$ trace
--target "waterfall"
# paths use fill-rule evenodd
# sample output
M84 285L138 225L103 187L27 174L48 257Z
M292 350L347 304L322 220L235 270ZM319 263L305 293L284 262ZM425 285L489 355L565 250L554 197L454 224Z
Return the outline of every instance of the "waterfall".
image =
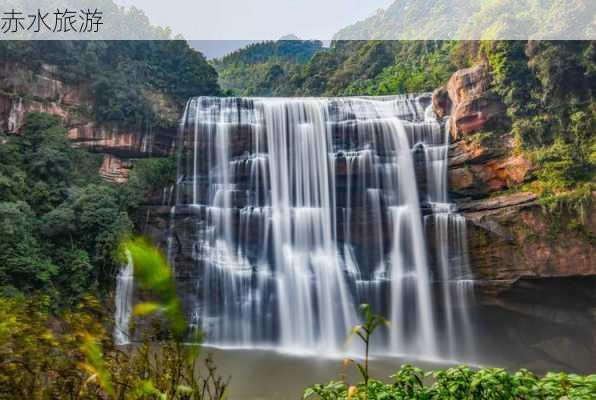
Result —
M423 149L426 168L427 192L427 202L431 210L431 214L425 217L425 223L434 227L434 254L437 270L436 280L440 285L441 301L437 303L442 315L442 348L441 355L445 358L454 359L458 356L471 356L471 352L473 337L470 326L469 311L466 307L469 299L473 297L471 274L468 257L465 218L457 213L455 204L449 202L447 180L449 141L449 120L443 127L443 135L438 135L439 131L420 143ZM433 116L426 116L427 120L434 120ZM458 342L457 338L465 338Z
M129 343L129 325L131 317L133 304L133 288L134 284L133 273L133 264L131 255L127 252L127 264L123 266L118 274L117 279L115 299L115 324L113 336L116 344L119 345L124 345Z
M182 120L179 141L179 168L173 219L185 217L177 237L183 237L170 258L177 271L195 283L192 293L185 296L193 325L205 332L207 344L238 347L268 346L294 352L339 355L344 352L347 333L358 321L358 303L367 302L390 319L392 325L376 351L431 357L443 356L443 334L455 337L456 330L442 326L456 324L454 317L443 317L466 299L449 290L434 291L434 286L461 278L453 271L463 269L465 254L465 227L451 209L445 213L437 211L447 202L447 159L448 137L431 111L429 94L404 96L336 98L229 98L199 97L189 100ZM433 272L431 251L425 230L429 218L437 219L435 239L448 250L436 264L441 273ZM419 168L421 148L423 166Z

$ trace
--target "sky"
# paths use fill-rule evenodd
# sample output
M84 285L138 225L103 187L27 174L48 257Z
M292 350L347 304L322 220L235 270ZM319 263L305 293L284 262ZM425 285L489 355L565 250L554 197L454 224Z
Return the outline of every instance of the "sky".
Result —
M303 39L329 40L339 30L371 15L380 8L387 8L394 0L165 0L114 0L117 4L128 6L132 5L143 10L153 25L169 26L175 34L182 34L187 40L274 40L292 33Z

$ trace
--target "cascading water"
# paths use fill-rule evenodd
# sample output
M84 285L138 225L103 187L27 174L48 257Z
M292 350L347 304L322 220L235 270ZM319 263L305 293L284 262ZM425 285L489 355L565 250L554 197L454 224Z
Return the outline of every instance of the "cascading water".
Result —
M115 313L114 340L117 345L124 345L129 343L129 325L132 313L133 301L133 289L134 283L132 256L127 252L127 264L123 266L118 274L115 297Z
M444 127L442 137L438 128L429 138L420 142L424 154L427 192L426 201L431 210L431 214L425 217L425 225L434 229L433 235L434 239L434 256L436 267L436 279L440 284L440 299L437 303L442 315L442 356L453 359L457 356L471 356L473 347L471 331L471 323L469 318L468 301L473 295L473 282L469 265L466 234L466 223L465 218L456 213L455 204L449 203L447 179L449 143L449 126L448 121ZM426 120L431 120L435 117L427 115Z
M194 292L186 297L194 325L206 332L208 344L240 347L271 346L290 351L341 354L349 329L358 322L357 304L367 302L393 322L380 351L436 358L445 355L443 335L448 337L449 353L457 346L450 343L465 334L450 311L465 301L465 292L447 288L466 273L465 225L447 204L447 160L448 138L429 110L429 95L368 98L192 98L185 109L179 143L179 174L174 218L186 215L183 232L178 234L172 259L178 274L187 274L194 283ZM436 228L434 252L430 252L424 229L432 219ZM417 168L421 148L424 172ZM435 294L438 281L443 289Z

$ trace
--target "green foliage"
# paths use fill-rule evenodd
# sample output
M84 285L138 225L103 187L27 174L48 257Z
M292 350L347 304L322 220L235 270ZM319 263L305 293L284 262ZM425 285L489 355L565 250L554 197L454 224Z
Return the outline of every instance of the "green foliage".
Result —
M366 392L364 383L349 387L346 383L333 381L325 385L315 385L305 390L304 398L315 398L323 400L363 399L378 400L382 399L425 400L511 400L550 400L565 398L579 400L592 399L596 393L596 375L581 376L573 374L557 373L549 373L541 378L524 369L513 373L497 368L487 368L475 370L465 366L456 367L443 370L427 372L405 364L397 373L391 376L391 383L386 383L376 380L370 380L368 392Z
M175 156L166 158L151 158L135 160L133 166L127 185L124 189L127 193L128 201L132 204L140 204L149 195L157 192L161 193L164 188L168 188L175 184L176 180L177 165Z
M280 40L278 41L269 41L251 44L241 49L235 51L225 56L219 61L214 62L216 66L225 66L235 64L258 64L274 59L280 61L298 64L306 62L312 55L321 50L322 44L320 41L296 40Z
M91 170L82 168L87 165L97 166L94 156L83 150L71 148L66 131L57 117L42 113L29 113L26 118L22 136L8 136L0 147L3 163L0 167L0 237L0 289L4 295L28 294L40 292L52 295L54 307L77 303L84 294L90 291L110 288L119 263L115 255L120 240L132 231L132 223L127 213L131 204L123 187L102 182L95 167Z
M68 313L64 314L60 320L52 320L48 311L50 302L47 298L34 301L27 301L23 298L8 299L2 298L0 302L0 358L0 398L7 399L79 398L84 399L97 398L92 395L98 393L94 390L86 395L81 393L87 379L78 368L78 364L84 358L80 350L84 332L105 337L105 332L97 319L99 304L91 300L87 301ZM55 328L50 330L52 323Z
M518 117L523 114L531 112L534 105L529 101L532 94L532 90L535 90L537 82L528 65L528 58L525 52L526 42L520 41L486 41L481 44L480 51L483 57L487 58L493 77L492 82L493 90L499 95L501 99L508 108L508 113L511 118Z
M349 85L342 93L346 95L384 95L400 93L428 92L444 84L455 71L455 67L451 60L450 52L456 42L402 42L392 65L383 69L380 73L371 79L363 80L357 80Z
M496 400L548 400L563 399L590 400L596 396L596 375L579 376L574 374L558 373L549 373L540 378L524 368L512 374L501 368L489 368L473 369L467 366L460 366L447 369L427 372L408 364L404 365L394 374L390 376L390 383L371 378L368 371L368 348L371 337L377 328L388 322L383 317L373 314L369 305L363 304L364 320L363 324L354 327L349 336L358 335L365 345L365 365L357 364L363 382L351 386L346 381L332 381L326 384L316 384L305 389L302 399L339 400Z
M542 189L552 193L563 191L571 187L581 177L583 170L583 165L577 161L571 144L566 143L561 139L557 139L552 145L535 151L533 154L533 160L539 166L536 171L536 175L542 183Z
M15 203L5 202L0 202L0 290L6 295L11 295L19 291L27 291L44 288L51 285L52 279L58 272L58 267L52 263L50 258L43 253L39 240L34 234L36 229L34 213L27 203L20 201Z
M210 355L205 358L203 365L199 363L200 336L188 337L189 329L176 293L171 270L160 251L142 238L121 242L120 253L126 253L133 259L135 279L139 285L156 302L140 303L135 308L135 314L144 316L158 310L167 317L168 327L164 330L159 319L150 320L152 329L143 332L143 342L125 351L116 348L106 328L107 316L97 301L88 297L72 311L64 312L52 321L50 316L47 298L40 301L23 301L19 298L11 299L0 298L0 399L45 399L49 398L108 399L220 400L226 398L228 382L219 376ZM84 253L74 256L85 262Z
M596 128L596 111L592 92L596 82L594 71L593 44L589 42L564 41L556 42L493 41L481 43L480 54L489 62L493 76L492 89L503 100L512 123L510 129L514 136L518 152L525 152L535 165L536 181L532 188L541 194L545 203L560 203L555 197L570 198L586 197L577 194L594 182L596 139L594 135ZM576 194L567 196L567 192Z
M295 54L294 58L277 56L270 48L276 45L283 46L284 41L250 46L234 53L215 64L220 74L220 82L223 88L230 89L234 94L248 96L294 95L311 96L330 95L380 95L411 92L430 91L444 83L455 70L450 52L457 42L427 41L342 41L333 42L331 48L305 51L294 48ZM304 46L311 46L311 42L304 42Z
M394 0L384 9L367 18L342 29L334 35L334 39L352 40L365 38L376 39L435 37L473 37L486 39L524 37L590 37L593 13L587 12L590 3L584 0L551 0L533 1L511 0L474 0L470 1L450 0L430 1L408 0Z

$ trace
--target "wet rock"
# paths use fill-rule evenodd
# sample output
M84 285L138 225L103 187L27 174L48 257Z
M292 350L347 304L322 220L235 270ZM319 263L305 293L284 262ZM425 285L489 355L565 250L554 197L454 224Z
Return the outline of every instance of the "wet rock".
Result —
M452 191L458 192L462 192L467 189L472 188L474 184L474 175L469 168L465 167L449 170L449 186Z
M480 163L492 158L494 158L499 154L492 149L474 142L468 144L464 141L460 140L451 145L449 151L449 157L448 161L451 168L461 166L465 164Z
M130 171L131 166L131 162L125 161L110 154L105 154L102 164L100 168L100 175L107 180L118 183L127 182Z
M575 369L588 372L593 371L594 363L594 350L585 345L573 341L568 337L555 337L536 344L533 347L541 351L551 358L563 364L571 366Z
M484 290L489 287L484 281L475 285L478 294L475 302L481 322L476 332L475 339L483 349L507 349L501 362L503 366L515 369L522 367L529 368L537 373L558 370L580 373L593 373L593 361L596 356L596 321L593 314L596 307L596 277L571 276L567 277L543 278L535 277L518 279L513 282L500 281L491 285L492 291ZM490 361L494 363L499 354L495 354ZM516 360L512 362L511 357L513 351L516 355Z

